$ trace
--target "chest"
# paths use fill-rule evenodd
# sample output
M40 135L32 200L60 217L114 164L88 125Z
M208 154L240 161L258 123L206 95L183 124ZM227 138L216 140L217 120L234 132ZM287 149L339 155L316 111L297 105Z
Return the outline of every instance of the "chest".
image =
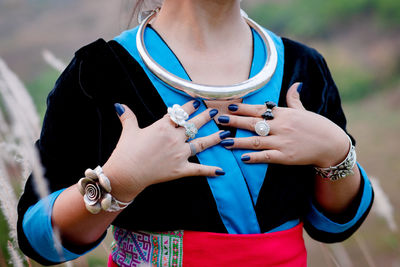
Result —
M196 83L214 85L229 85L242 82L248 79L250 72L252 60L252 48L247 46L245 47L229 48L227 52L222 49L218 51L187 51L183 48L182 50L178 49L174 50L183 67L192 81Z
M228 85L243 82L249 78L253 59L253 36L251 31L247 31L243 38L238 37L234 42L230 41L222 42L216 41L206 44L202 42L193 42L189 41L185 43L174 37L164 33L162 37L156 32L154 32L158 41L162 40L159 45L167 45L172 55L180 64L187 76L195 83L213 85Z

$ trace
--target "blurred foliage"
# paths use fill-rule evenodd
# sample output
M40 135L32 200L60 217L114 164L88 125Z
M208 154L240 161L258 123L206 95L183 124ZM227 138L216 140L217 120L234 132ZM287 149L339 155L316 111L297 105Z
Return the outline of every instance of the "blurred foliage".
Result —
M330 40L335 41L335 36L352 23L361 23L368 22L368 25L373 25L385 32L392 31L396 32L400 27L400 0L355 0L351 1L343 0L326 1L314 0L283 0L281 1L269 1L261 2L245 7L250 17L262 25L276 32L280 35L301 40ZM366 66L362 64L352 64L351 59L347 59L346 62L327 62L330 68L334 79L340 91L341 95L343 101L356 101L379 89L390 88L398 81L397 77L400 72L400 68L389 69L385 75L380 76L373 72Z
M391 25L395 25L399 26L400 22L400 1L396 0L380 0L378 1L373 1L377 10L377 14L378 14L380 20L387 26Z
M0 245L1 243L0 249L2 253L6 260L9 260L9 255L7 247L7 243L9 239L10 241L8 234L9 230L8 225L3 214L0 209Z
M98 258L100 257L89 257L88 260L88 265L91 267L100 267L107 266L108 258L104 257Z
M332 73L334 73L334 80L340 91L340 94L343 101L355 101L360 99L372 92L375 84L373 77L369 74L360 69L352 67L345 68L344 66L340 68L332 68Z
M43 119L46 109L46 102L47 96L52 89L54 85L56 80L61 74L57 71L50 67L49 67L44 70L31 81L26 84L28 90L32 97L34 102L36 105L39 116Z
M288 0L286 1L270 1L254 5L248 9L249 15L260 24L265 25L279 32L290 33L296 36L300 36L308 38L313 37L322 37L335 29L335 27L343 25L351 19L358 16L367 16L372 19L376 19L378 23L382 25L386 28L398 27L400 23L400 0L355 0L351 1L343 0L326 1L314 0Z

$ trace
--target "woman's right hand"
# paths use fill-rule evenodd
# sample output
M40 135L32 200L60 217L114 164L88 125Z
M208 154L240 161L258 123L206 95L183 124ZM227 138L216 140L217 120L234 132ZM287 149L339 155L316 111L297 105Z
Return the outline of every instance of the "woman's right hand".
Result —
M132 111L125 105L116 104L116 105L123 128L120 138L116 147L108 160L103 167L103 171L109 178L112 184L112 193L119 201L129 201L149 185L168 181L189 176L215 176L225 174L220 168L193 163L188 162L191 152L189 144L185 141L189 138L185 135L185 128L175 126L168 114L148 127L141 129L138 125L136 117ZM197 153L217 144L228 134L221 134L222 131L204 137L195 139L190 141L195 145ZM198 129L212 119L219 112L215 109L208 109L188 121L195 124ZM188 102L181 107L190 115L197 110L199 104L196 100Z

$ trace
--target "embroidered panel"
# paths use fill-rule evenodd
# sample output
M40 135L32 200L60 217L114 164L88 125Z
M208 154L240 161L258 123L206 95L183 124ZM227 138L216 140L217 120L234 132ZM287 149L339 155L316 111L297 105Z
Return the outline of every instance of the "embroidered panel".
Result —
M112 247L112 260L119 266L127 267L152 266L172 266L177 267L182 266L183 248L183 231L153 232L145 232L143 231L135 232L116 227L113 228L114 240Z

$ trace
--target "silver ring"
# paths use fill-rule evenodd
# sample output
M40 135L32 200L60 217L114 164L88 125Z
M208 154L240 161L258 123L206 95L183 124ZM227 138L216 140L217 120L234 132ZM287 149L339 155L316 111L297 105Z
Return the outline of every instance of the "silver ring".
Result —
M191 153L190 155L191 157L196 155L197 154L197 150L195 145L192 143L190 142L188 143L190 148Z
M183 126L185 125L186 121L189 117L188 113L179 105L178 104L174 104L172 108L170 107L168 107L168 113L170 117L170 118L176 125Z
M194 123L188 122L184 122L186 123L182 126L184 127L186 131L185 130L185 135L189 138L193 139L198 132L198 130L195 125Z
M270 131L270 127L266 120L262 120L264 121L258 121L255 126L255 132L260 136L266 136L268 135Z

